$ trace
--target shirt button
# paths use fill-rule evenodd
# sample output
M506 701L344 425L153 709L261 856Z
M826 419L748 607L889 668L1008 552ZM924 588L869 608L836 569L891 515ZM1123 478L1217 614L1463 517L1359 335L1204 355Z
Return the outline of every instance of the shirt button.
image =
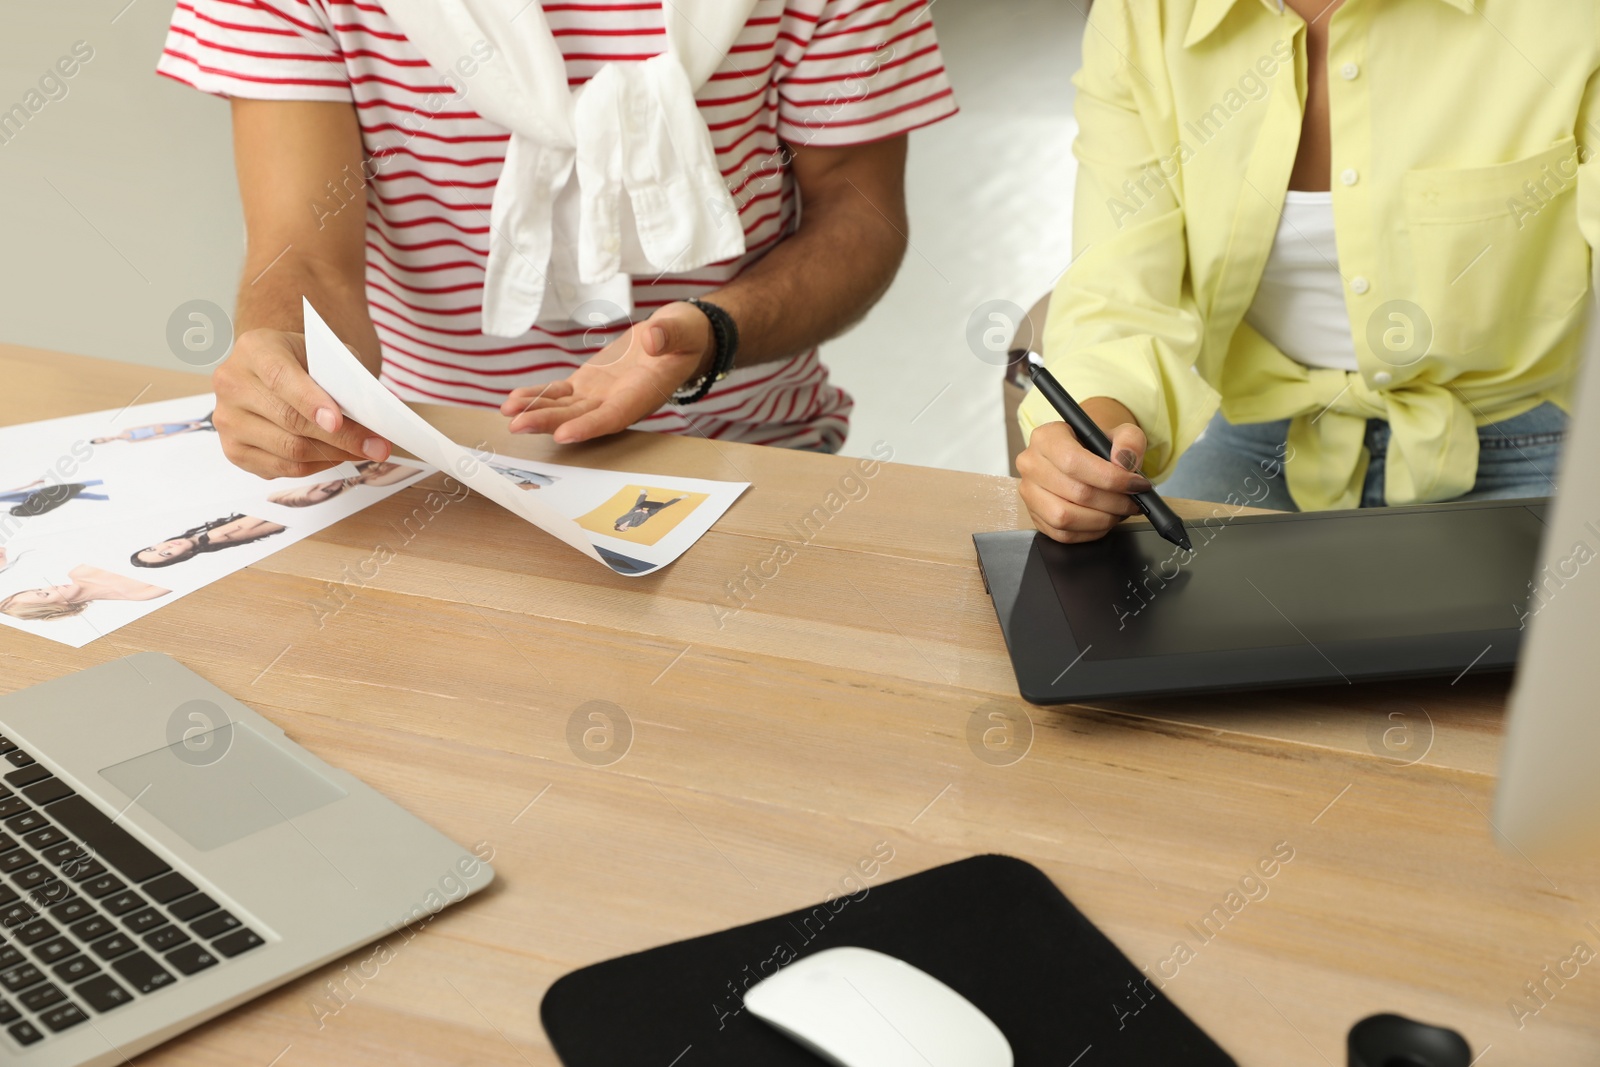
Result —
M1352 168L1343 171L1341 175L1341 180L1345 186L1352 186L1358 183L1359 177L1358 171Z
M1383 386L1389 385L1393 380L1393 376L1390 372L1384 371L1378 371L1373 376L1373 380L1376 385Z
M1369 280L1362 276L1357 276L1351 280L1351 289L1358 295L1365 295L1371 288Z
M1354 80L1359 76L1360 70L1359 66L1354 63L1346 63L1341 69L1341 74L1345 80Z

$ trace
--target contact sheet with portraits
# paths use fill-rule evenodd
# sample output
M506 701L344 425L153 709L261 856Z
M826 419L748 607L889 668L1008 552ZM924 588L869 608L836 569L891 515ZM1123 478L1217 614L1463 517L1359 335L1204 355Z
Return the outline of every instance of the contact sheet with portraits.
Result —
M0 624L79 648L408 488L441 468L410 458L345 463L309 477L266 481L233 466L224 454L212 420L214 397L202 395L0 428ZM749 486L745 484L572 467L468 450L469 469L452 461L448 474L625 577L652 573L687 551ZM374 380L364 384L382 401L388 397ZM413 440L410 451L426 450L429 440Z
M186 595L238 571L401 490L432 471L427 465L409 460L344 464L306 478L263 481L229 464L211 421L213 397L200 395L0 429L0 623L78 648Z

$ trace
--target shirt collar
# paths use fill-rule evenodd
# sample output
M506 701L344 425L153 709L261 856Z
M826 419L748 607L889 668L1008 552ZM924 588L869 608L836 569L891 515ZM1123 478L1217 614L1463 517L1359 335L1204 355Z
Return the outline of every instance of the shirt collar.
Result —
M1198 0L1191 18L1184 42L1184 48L1192 48L1211 34L1234 7L1248 0ZM1476 12L1476 0L1439 0L1444 3L1465 13L1471 14ZM1280 14L1279 0L1257 0L1261 5L1274 15Z

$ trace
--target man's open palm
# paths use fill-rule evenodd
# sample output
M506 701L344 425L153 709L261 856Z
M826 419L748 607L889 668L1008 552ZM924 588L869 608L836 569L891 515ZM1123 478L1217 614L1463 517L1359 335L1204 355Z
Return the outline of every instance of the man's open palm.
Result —
M551 433L557 443L572 443L622 431L660 409L687 381L705 372L712 346L712 331L706 315L691 304L675 303L665 306L594 355L565 380L513 391L500 409L511 421L512 433Z

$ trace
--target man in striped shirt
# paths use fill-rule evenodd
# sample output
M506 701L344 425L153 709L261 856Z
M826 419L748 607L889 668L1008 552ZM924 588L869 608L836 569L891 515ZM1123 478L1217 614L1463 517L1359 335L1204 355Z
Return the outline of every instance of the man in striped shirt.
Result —
M347 420L306 373L299 298L305 294L353 350L401 399L498 407L516 432L552 433L563 444L632 428L831 452L843 445L853 401L829 380L815 348L859 320L888 289L908 243L903 181L908 133L956 111L925 0L760 0L721 65L695 97L745 234L746 254L689 273L634 278L632 323L537 325L518 338L497 338L481 332L492 198L510 135L471 110L473 75L496 58L488 48L435 70L374 0L179 0L158 71L232 101L236 163L248 234L246 263L237 304L235 350L216 373L216 425L233 462L264 477L305 475L349 458L384 460L389 444ZM575 89L609 63L640 62L664 51L662 0L540 2ZM737 365L699 404L668 403L674 391L705 376L717 353L712 323L690 300L702 297L729 312L740 335Z

